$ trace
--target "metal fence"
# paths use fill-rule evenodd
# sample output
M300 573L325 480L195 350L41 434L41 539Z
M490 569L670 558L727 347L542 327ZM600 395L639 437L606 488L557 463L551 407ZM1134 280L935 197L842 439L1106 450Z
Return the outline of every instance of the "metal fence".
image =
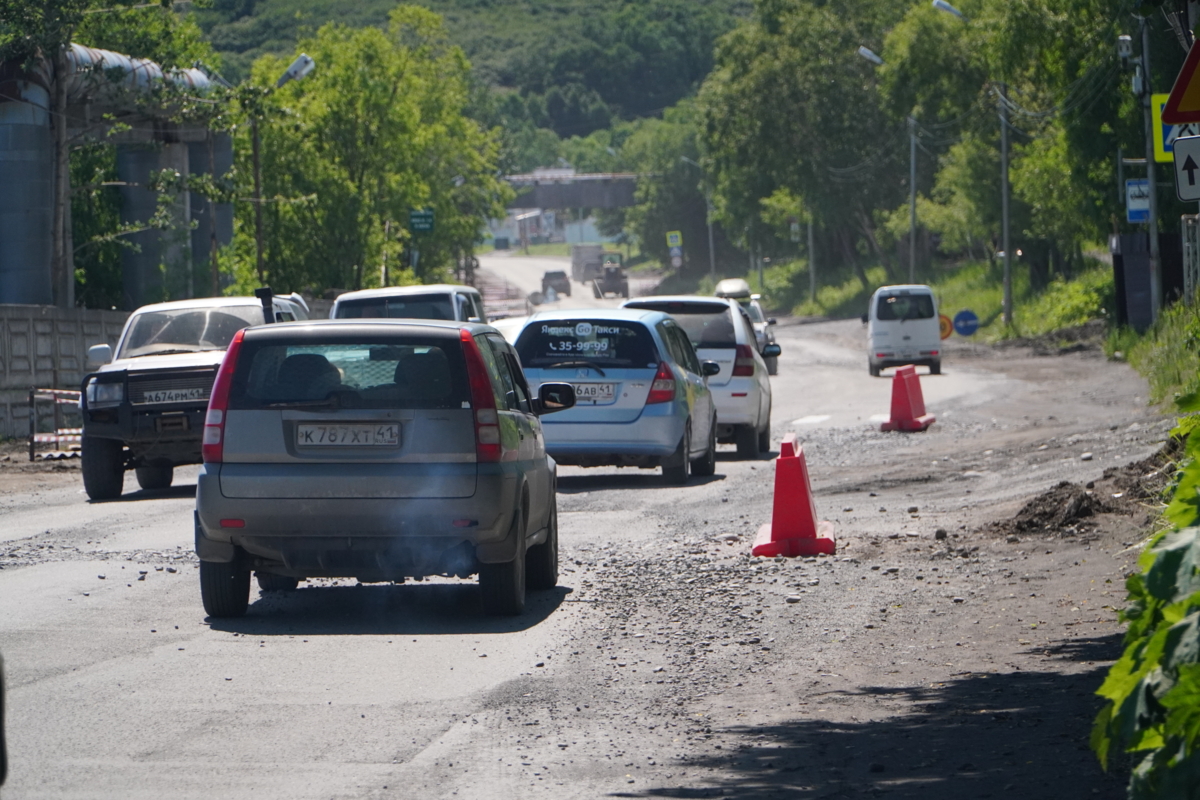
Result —
M65 427L65 417L69 415L78 419L78 424L82 424L79 411L81 395L80 391L36 388L29 391L28 402L29 427L28 442L30 462L35 459L38 444L54 444L61 450L62 444L81 444L82 436L82 427ZM39 401L53 403L53 428L51 432L39 432L40 424L38 409Z
M1200 288L1200 215L1182 215L1181 220L1181 225L1183 249L1183 275L1184 301L1189 304L1196 302L1197 289Z

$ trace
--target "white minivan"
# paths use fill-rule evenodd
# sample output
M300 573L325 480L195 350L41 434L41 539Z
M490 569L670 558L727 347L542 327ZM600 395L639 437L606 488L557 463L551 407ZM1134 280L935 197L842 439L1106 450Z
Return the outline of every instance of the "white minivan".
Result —
M872 296L868 313L861 318L868 324L868 366L870 375L878 377L883 369L910 364L928 366L932 375L941 373L941 340L937 302L930 287L925 285L894 285L879 288Z
M474 287L458 285L414 285L363 290L344 293L337 297L330 313L330 319L382 318L425 319L488 323L480 293Z

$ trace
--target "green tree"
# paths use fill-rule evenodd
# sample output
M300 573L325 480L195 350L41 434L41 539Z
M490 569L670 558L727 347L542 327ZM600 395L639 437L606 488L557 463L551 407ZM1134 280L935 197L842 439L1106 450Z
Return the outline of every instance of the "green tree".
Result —
M425 9L402 5L392 12L387 32L327 24L299 46L317 60L317 68L305 81L289 83L265 102L261 127L268 280L277 287L318 290L375 285L384 259L394 266L419 257L414 273L398 271L397 283L440 277L458 254L469 253L486 217L502 214L510 189L496 176L500 138L464 115L470 97L469 66L461 50L449 43L441 18ZM267 55L254 64L253 84L266 87L286 68L287 60ZM410 231L409 212L415 209L432 209L437 219L433 233ZM239 175L250 176L248 131L239 129ZM253 236L251 204L238 206L238 238ZM252 282L252 264L242 260L239 271L244 283Z

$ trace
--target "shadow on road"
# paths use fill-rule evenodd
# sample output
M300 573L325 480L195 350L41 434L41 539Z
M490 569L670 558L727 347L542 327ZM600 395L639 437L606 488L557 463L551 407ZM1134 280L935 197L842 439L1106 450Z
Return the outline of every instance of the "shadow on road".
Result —
M725 476L720 474L702 478L696 477L689 477L686 487L680 487L669 483L655 470L639 470L632 467L628 472L616 474L574 475L559 475L557 483L558 494L566 494L623 489L656 490L702 486L725 480Z
M86 500L89 505L117 504L117 503L167 499L181 499L194 498L196 493L196 484L178 484L165 489L147 490L141 490L123 494L119 497L108 500Z
M663 786L636 793L614 793L614 797L723 797L751 800L774 798L885 797L898 800L960 800L964 798L1094 798L1102 800L1125 798L1126 764L1110 764L1111 773L1104 774L1088 745L1091 724L1102 703L1094 694L1107 669L1098 665L1077 673L1015 671L1003 674L970 674L942 683L905 688L873 687L810 698L810 719L800 718L783 724L737 727L723 730L724 751L679 766L714 769L729 777L705 787ZM1066 642L1038 651L1054 658L1085 663L1119 656L1121 635ZM834 708L853 697L855 706L870 715L870 704L877 701L881 712L902 702L907 709L872 721L826 722L818 703Z
M528 593L525 613L516 617L495 617L482 612L478 583L465 581L461 583L412 583L404 585L306 586L291 592L252 593L252 602L246 617L231 619L209 619L211 629L255 635L405 635L506 633L529 629L545 621L566 599L572 590L562 585L551 591Z

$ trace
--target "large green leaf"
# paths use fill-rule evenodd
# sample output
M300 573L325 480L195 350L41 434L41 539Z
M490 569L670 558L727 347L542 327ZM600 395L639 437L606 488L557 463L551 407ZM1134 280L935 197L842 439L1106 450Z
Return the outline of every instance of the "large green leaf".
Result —
M1168 534L1152 548L1155 558L1146 576L1146 587L1151 595L1168 603L1176 603L1200 591L1200 548L1197 544L1200 528L1190 528Z

